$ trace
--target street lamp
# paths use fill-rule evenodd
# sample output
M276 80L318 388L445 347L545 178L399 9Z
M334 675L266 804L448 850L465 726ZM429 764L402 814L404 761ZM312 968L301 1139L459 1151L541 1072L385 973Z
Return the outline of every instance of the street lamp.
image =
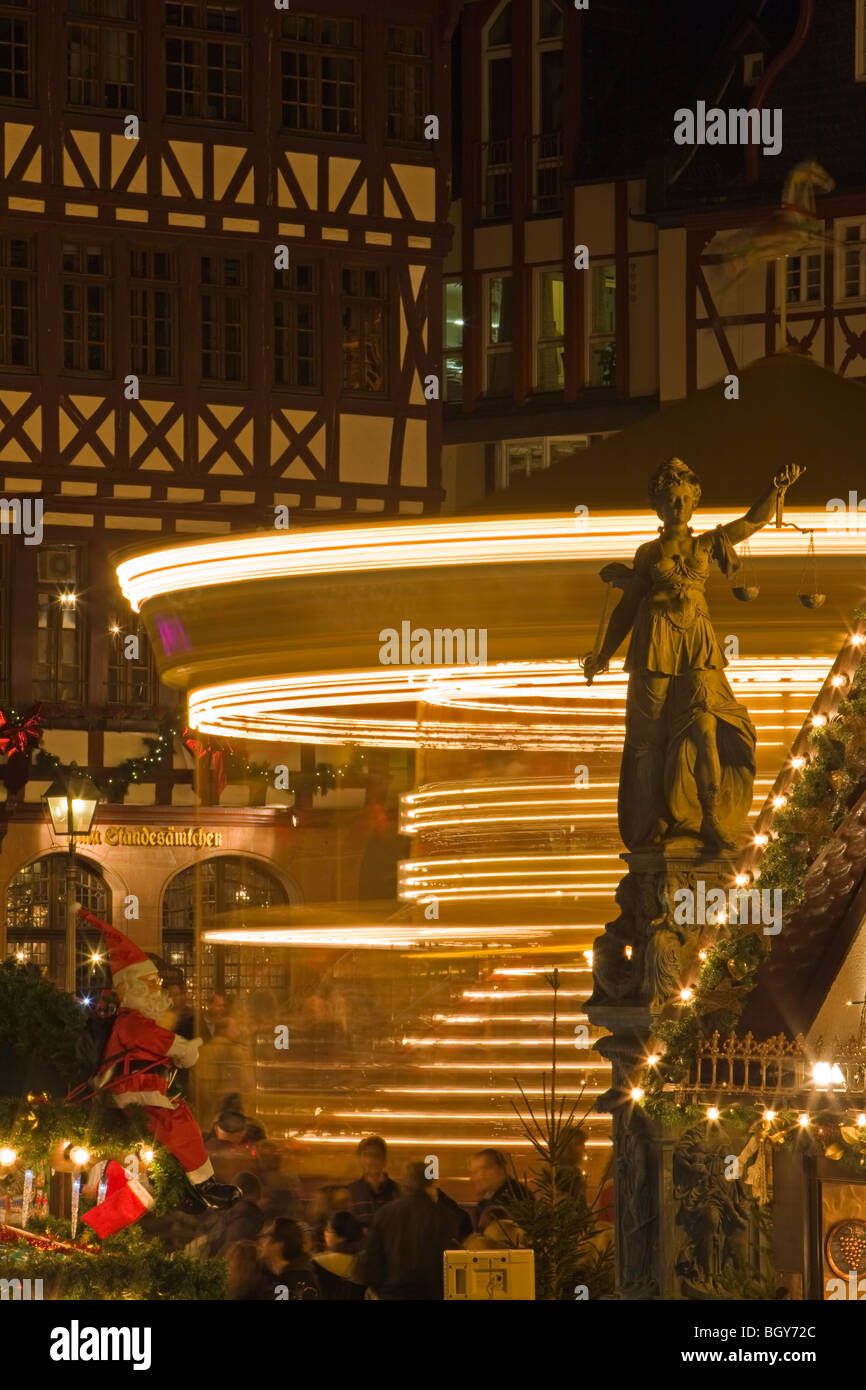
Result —
M75 993L77 938L77 924L75 890L75 837L89 835L101 793L92 781L73 762L68 770L60 769L55 780L42 797L56 836L69 836L65 889L66 932L65 987L68 993Z

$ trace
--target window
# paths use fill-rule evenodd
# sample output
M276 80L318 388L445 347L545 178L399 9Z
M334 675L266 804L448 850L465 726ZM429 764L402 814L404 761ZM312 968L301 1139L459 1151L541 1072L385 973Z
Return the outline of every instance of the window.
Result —
M178 309L178 287L175 257L172 251L133 249L130 256L130 341L132 371L141 377L153 379L177 379Z
M42 966L50 980L62 987L65 973L65 935L67 854L53 853L24 866L12 878L6 890L6 917L9 955ZM106 921L111 921L111 895L98 869L77 855L75 862L75 899L87 910ZM101 970L94 971L89 959L90 953L101 942L101 938L78 925L79 968L76 973L76 987L84 993L92 983L104 984Z
M542 39L563 38L563 16L561 6L557 0L540 0L539 19L539 34Z
M866 298L866 223L861 222L845 224L837 223L835 225L837 243L841 240L839 263L837 299L845 300L857 300Z
M32 369L35 361L35 328L34 315L35 293L34 258L33 243L28 239L5 236L0 238L0 365L4 369Z
M856 81L866 81L866 0L856 0L855 35L855 57L854 64Z
M63 243L61 260L62 330L62 364L65 371L106 373L110 370L109 321L109 288L110 260L108 251L104 246L70 243Z
M463 307L463 291L462 282L458 280L449 280L444 282L444 344L445 350L443 378L444 382L444 397L446 401L461 401L463 397L463 332L464 328Z
M764 52L756 52L743 55L743 76L744 86L748 88L756 86L764 71Z
M66 41L67 101L70 106L135 111L138 101L138 59L137 0L67 0Z
M424 117L429 112L430 98L430 81L429 34L425 27L388 25L386 31L386 134L388 139L406 142L418 142L424 139Z
M361 87L360 25L357 20L290 13L282 16L282 34L284 41L280 55L282 123L285 128L302 132L357 135L360 131Z
M286 904L288 896L279 881L256 861L239 856L219 856L181 870L167 886L162 909L163 952L169 963L181 967L194 995L197 982L194 975L196 922L202 931L212 928L218 915L244 907L252 909ZM218 947L202 943L204 978L202 982L204 1001L214 993L237 994L242 988L263 987L282 989L287 985L287 966L277 961L273 952L242 954L239 947Z
M242 384L246 377L246 285L245 262L239 257L209 255L201 258L201 333L202 381Z
M232 123L245 121L246 83L246 50L243 35L243 12L240 6L203 3L169 3L165 4L166 110L168 116Z
M591 436L579 436L572 438L550 438L504 441L498 446L497 488L505 488L515 481L559 463L572 459L576 460L579 454L590 446Z
M29 0L5 0L0 6L0 99L16 102L29 102L32 97L31 21L29 16L21 13L21 9L29 6Z
M563 25L561 7L553 0L541 0L538 18L535 64L535 88L533 94L533 126L535 133L531 141L532 163L532 210L538 213L557 211L561 205L561 179L564 75L562 37Z
M786 302L795 304L820 302L822 295L822 254L818 252L786 257Z
M564 275L562 269L536 271L537 338L536 359L536 388L540 391L558 391L564 388Z
M502 9L491 25L488 32L488 48L511 45L512 39L512 5L510 0Z
M388 307L385 274L384 270L362 267L344 267L342 273L341 315L343 344L343 389L346 393L384 395L387 390L387 351L388 345L387 322Z
M590 320L588 347L587 385L594 387L616 387L616 279L615 264L610 264L592 266L589 312Z
M513 283L511 275L498 275L487 278L486 393L494 396L510 394L513 386Z
M321 386L321 360L320 269L318 263L300 262L288 268L274 271L274 368L276 385L304 390L318 390Z
M511 39L511 7L510 2L488 28L487 47L490 52L486 70L487 138L481 148L481 215L486 218L501 218L510 216L512 197L512 120L513 98Z
M109 618L108 675L106 693L107 703L114 705L152 707L158 703L158 680L153 653L143 622L131 613L121 614ZM138 640L138 657L126 657L128 636L135 636Z
M75 546L42 546L37 552L37 630L34 651L34 695L36 699L51 702L81 703L84 699L83 620L80 610L81 574L81 551Z

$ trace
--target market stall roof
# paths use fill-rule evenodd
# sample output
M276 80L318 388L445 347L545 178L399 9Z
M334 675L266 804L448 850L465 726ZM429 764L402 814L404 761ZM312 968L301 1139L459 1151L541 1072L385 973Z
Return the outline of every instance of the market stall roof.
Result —
M646 509L646 483L657 463L676 455L694 469L702 481L702 507L747 506L776 471L793 461L808 468L789 495L789 505L823 509L831 498L848 499L848 491L863 480L866 431L866 388L822 366L801 352L786 351L760 359L738 372L739 399L725 398L724 379L668 406L594 446L485 498L471 512L497 515L572 512L579 503L600 511Z

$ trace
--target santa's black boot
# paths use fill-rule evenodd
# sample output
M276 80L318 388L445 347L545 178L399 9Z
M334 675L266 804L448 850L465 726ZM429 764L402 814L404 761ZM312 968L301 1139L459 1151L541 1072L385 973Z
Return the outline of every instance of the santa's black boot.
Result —
M217 1182L215 1178L211 1176L201 1183L194 1185L193 1189L195 1193L208 1208L215 1210L225 1209L229 1207L242 1196L241 1190L236 1186Z

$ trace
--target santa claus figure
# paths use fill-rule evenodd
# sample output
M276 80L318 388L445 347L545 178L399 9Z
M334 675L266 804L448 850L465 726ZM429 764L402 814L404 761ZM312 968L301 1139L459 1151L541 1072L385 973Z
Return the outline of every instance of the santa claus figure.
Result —
M196 1063L202 1038L187 1040L165 1025L171 1021L172 1002L153 963L135 943L117 929L81 908L78 915L101 931L107 945L114 986L121 1004L103 1055L103 1066L93 1079L96 1087L109 1094L119 1107L140 1106L146 1114L148 1127L158 1141L178 1160L197 1195L207 1207L218 1209L230 1206L241 1194L236 1187L216 1182L198 1124L185 1101L168 1097L169 1076L178 1066L188 1068Z

